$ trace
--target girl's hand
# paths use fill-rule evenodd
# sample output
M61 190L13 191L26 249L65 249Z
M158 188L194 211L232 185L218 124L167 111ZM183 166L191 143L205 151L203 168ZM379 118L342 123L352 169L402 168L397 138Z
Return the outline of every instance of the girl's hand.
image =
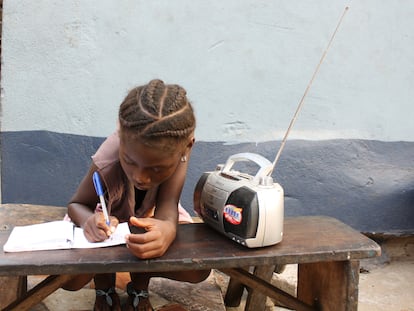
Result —
M109 217L110 221L110 225L109 226L106 224L104 216L102 212L96 212L90 216L87 220L84 225L84 234L89 242L100 242L105 240L111 236L113 232L115 232L116 228L119 223L118 219L116 217L112 216Z
M126 244L132 254L139 258L144 259L159 257L163 255L174 240L176 235L176 224L170 221L163 220L152 218L142 218L130 217L130 223L134 226L145 229L146 232L137 234L130 234L126 236Z

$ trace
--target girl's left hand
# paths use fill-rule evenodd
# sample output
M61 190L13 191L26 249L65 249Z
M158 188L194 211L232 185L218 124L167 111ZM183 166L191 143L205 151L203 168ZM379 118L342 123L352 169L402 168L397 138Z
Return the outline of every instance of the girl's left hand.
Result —
M142 218L130 217L130 223L134 226L145 229L146 232L137 234L130 234L126 236L126 244L132 254L141 259L145 259L159 257L163 255L174 240L176 235L176 224L170 221L151 218Z

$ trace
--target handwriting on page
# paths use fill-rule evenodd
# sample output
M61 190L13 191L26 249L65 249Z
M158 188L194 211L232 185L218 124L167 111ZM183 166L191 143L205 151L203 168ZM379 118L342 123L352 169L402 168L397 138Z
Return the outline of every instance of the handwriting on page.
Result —
M71 248L96 248L112 246L116 245L125 244L125 236L130 233L129 227L127 222L118 225L116 230L111 236L111 237L104 241L100 242L89 242L84 235L82 228L75 227L74 237L74 241Z

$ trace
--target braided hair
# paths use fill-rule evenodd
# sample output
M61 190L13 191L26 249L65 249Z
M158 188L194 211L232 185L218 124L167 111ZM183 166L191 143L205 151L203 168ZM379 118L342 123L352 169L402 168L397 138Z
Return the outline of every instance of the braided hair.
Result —
M185 89L178 85L169 85L158 79L154 79L145 85L137 87L131 90L120 106L119 111L119 122L121 132L129 134L147 144L149 144L166 139L171 139L177 142L185 141L195 130L195 118L193 109L187 98Z

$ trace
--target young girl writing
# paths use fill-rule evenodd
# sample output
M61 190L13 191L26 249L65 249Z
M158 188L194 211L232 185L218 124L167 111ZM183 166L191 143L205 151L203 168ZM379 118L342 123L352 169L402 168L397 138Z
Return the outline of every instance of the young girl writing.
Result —
M178 221L191 221L191 218L179 204L179 200L187 171L190 153L194 143L195 116L191 105L186 96L186 91L178 85L166 85L160 80L152 80L146 85L132 89L119 107L119 131L108 138L100 147L93 157L91 166L68 205L68 215L74 223L82 227L88 240L93 242L102 241L109 237L119 222L129 221L133 226L144 228L146 233L127 235L126 245L132 253L139 258L144 259L162 256L175 238ZM152 310L148 297L148 286L151 277L157 276L196 283L202 281L208 277L210 271L185 271L187 272L139 273L130 273L131 281L127 287L128 298L126 310ZM95 276L87 275L80 276L70 283L65 285L64 289L75 290L82 288L93 276L96 290L96 298L94 310L121 310L118 296L115 291L115 274L100 274ZM108 210L110 215L110 225L106 224L103 215L99 210L100 206L93 184L92 175L97 170L105 186Z

